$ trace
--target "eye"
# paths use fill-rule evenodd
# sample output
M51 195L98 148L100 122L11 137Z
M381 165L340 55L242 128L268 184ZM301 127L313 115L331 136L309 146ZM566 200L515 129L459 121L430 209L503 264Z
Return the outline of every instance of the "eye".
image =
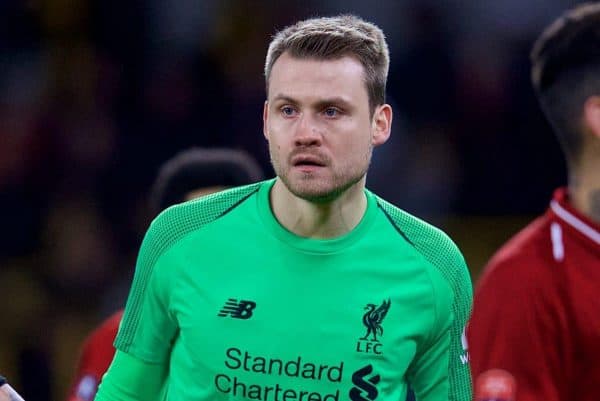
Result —
M296 111L293 107L289 106L284 106L280 108L282 114L287 117L290 117L294 115Z
M334 107L328 107L324 109L323 113L328 117L335 117L339 115L340 114L340 110Z

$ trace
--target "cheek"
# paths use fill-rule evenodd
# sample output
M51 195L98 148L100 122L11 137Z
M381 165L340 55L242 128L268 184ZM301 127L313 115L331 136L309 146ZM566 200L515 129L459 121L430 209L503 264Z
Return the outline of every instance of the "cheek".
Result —
M363 129L362 131L358 132L354 132L353 135L347 135L340 141L339 145L339 149L343 149L344 152L348 154L348 156L353 158L360 157L372 147L372 139L370 133Z
M269 146L273 149L280 149L282 145L277 135L273 135L271 132L270 136L269 140L268 138Z
M284 146L278 141L276 136L271 135L269 140L268 141L268 145L271 155L271 157L276 159L280 159L283 152Z
M282 124L282 123L276 119L272 120L267 127L269 135L268 134L268 139L269 143L273 146L280 147L285 139L285 134L289 129Z

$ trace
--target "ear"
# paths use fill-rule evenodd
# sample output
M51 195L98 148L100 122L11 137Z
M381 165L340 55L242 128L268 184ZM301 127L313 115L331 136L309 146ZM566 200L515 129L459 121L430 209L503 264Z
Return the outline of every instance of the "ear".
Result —
M268 109L269 103L268 105L268 100L265 100L263 107L263 134L266 139L269 140L268 128Z
M393 115L392 108L389 104L384 104L377 107L373 113L372 126L372 133L373 131L372 142L373 146L379 146L387 141L391 133L391 128Z
M595 138L600 140L600 96L592 96L587 98L584 104L584 122L587 127L591 133Z

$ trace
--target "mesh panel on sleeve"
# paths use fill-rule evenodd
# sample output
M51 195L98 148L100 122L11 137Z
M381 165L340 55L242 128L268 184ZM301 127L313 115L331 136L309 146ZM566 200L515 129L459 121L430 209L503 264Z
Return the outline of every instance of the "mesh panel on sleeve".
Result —
M464 352L461 339L466 324L471 313L472 297L472 288L470 276L463 257L459 250L452 240L440 230L399 209L383 199L378 198L378 202L383 211L387 214L400 233L433 265L438 269L442 276L448 283L454 294L454 300L452 310L455 320L451 329L451 340L449 360L449 380L450 388L449 401L471 401L472 386L469 365L462 362L461 356Z

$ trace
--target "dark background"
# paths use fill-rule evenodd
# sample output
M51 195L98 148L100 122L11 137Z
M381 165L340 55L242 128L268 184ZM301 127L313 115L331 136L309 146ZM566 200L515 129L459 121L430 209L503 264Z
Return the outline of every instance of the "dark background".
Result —
M233 147L246 150L258 160L268 177L272 174L262 130L262 106L265 96L262 72L268 41L276 30L305 17L353 12L380 25L387 35L391 54L388 100L395 110L391 142L376 150L367 186L388 200L446 230L463 250L475 282L486 259L505 239L546 208L554 188L565 183L565 167L560 150L535 101L529 81L529 51L535 38L550 21L576 2L553 0L397 0L373 1L349 0L257 1L226 0L30 1L0 0L0 224L0 291L3 301L0 335L0 370L29 401L64 399L81 341L90 328L123 303L141 238L150 218L146 203L149 186L161 163L186 146Z

